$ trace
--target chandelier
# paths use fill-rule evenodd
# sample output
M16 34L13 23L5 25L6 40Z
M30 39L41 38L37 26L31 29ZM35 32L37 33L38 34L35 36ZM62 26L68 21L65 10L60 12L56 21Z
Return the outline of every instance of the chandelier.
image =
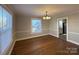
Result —
M47 10L46 13L45 17L44 15L43 18L44 20L48 20L52 18L51 17L47 15L48 11L47 13Z

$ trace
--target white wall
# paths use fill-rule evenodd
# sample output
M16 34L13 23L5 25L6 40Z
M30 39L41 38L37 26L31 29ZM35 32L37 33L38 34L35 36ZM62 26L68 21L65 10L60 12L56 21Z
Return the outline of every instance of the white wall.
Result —
M78 44L79 44L79 13L75 13L75 14L65 16L59 17L61 16L53 17L53 18L50 22L50 28L49 26L50 34L51 34L57 37L57 19L60 18L64 17L68 17L68 41Z

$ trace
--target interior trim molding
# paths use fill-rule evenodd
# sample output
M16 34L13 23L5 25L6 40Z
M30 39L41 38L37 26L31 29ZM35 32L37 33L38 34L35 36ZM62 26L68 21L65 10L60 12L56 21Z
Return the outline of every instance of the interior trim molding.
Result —
M40 35L34 36L23 38L22 38L14 40L13 44L12 45L10 50L9 51L8 55L11 55L11 53L16 42L17 41L25 40L28 39L38 37L46 35L49 35L47 34L44 34Z
M68 35L68 40L66 40L75 44L79 45L79 33L75 32L70 32L68 33L69 37Z
M28 31L16 31L16 33L28 33Z
M68 41L75 44L79 45L79 43L75 41L71 40L66 40Z
M71 40L70 41L68 37L68 40L66 41L68 41L75 44L79 45L79 43L75 41ZM79 35L79 33L73 32L69 32L70 34L74 34ZM57 37L57 36L51 33L47 33L50 35Z
M13 46L13 41L11 41L8 47L2 52L1 51L1 55L9 55Z
M51 33L47 33L47 34L38 35L27 37L14 40L14 41L10 50L8 55L10 55L12 51L16 41L19 41L28 39L38 37L46 35L51 35L57 37L57 36ZM66 40L68 41L75 44L79 45L79 43L75 41L71 40ZM78 34L79 36L79 33L71 32L70 33Z
M67 38L66 40L68 40L68 33L69 32L68 29L68 24L69 26L68 21L68 17L60 17L62 18L57 18L57 37L59 37L59 30L58 21L62 19L66 19L67 21L66 26L67 24L67 28L66 31L67 29L67 34L66 38Z
M47 34L40 34L42 35L37 35L28 37L17 39L15 40L17 41L24 40L32 38L38 37L46 35L49 35Z
M79 33L75 32L68 32L71 34L75 34L79 35Z
M15 44L16 40L15 39L12 45L10 50L9 51L8 55L11 55L11 53Z
M47 34L53 36L58 37L55 33L54 35L52 32ZM56 32L56 31L55 30L55 32Z

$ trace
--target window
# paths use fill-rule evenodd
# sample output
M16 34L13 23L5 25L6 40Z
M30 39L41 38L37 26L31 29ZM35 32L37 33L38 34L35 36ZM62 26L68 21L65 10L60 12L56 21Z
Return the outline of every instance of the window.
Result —
M41 19L36 18L32 18L32 33L40 33L42 31L41 26Z
M7 51L7 47L9 47L12 40L12 16L6 9L1 6L0 7L0 51L2 55L4 52L5 51Z

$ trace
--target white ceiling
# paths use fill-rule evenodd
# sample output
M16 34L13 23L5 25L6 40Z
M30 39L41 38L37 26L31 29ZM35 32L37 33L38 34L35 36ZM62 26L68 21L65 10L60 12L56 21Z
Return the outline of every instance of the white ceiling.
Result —
M33 16L41 16L45 15L45 11L48 11L48 15L52 16L62 14L67 14L74 13L79 11L79 5L71 5L65 4L67 5L61 4L13 4L12 6L15 10L16 13L19 14Z

